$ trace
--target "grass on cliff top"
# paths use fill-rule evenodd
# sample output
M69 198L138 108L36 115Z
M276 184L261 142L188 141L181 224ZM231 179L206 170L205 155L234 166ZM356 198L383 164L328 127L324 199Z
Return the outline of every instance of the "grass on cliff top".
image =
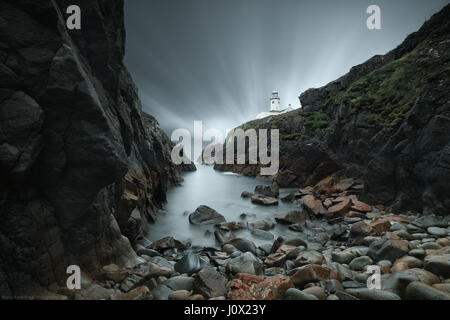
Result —
M303 117L305 127L311 132L316 133L325 128L328 127L328 118L324 112L320 111L308 112L304 112L300 109L301 110L296 110L280 115L269 118L260 119L248 122L238 127L244 130L253 129L265 128L270 129L277 129L281 127L281 122L285 121L288 118L298 117ZM299 132L291 133L284 134L280 132L280 140L291 140L301 135Z
M392 62L353 83L348 89L332 97L327 101L326 105L337 105L344 104L350 107L350 111L343 120L343 123L348 122L350 118L363 110L368 112L367 121L372 125L386 127L394 126L405 117L412 106L421 89L432 80L438 78L449 83L449 70L450 52L439 50L439 57L435 56L438 52L432 49L440 42L448 39L447 34L440 37L425 41L408 54L399 59Z

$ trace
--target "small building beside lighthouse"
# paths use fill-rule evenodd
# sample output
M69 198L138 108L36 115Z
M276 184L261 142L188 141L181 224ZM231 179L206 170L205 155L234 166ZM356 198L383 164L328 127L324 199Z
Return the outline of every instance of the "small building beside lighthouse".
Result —
M269 112L263 112L257 115L257 119L260 119L271 116L278 115L294 110L294 108L290 105L286 108L285 109L281 109L281 100L278 91L274 90L271 95L270 100L270 107Z

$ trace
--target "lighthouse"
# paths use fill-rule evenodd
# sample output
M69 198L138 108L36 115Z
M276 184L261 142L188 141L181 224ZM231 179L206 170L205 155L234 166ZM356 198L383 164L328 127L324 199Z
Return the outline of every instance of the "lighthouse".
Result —
M291 111L295 109L290 105L287 108L283 109L280 108L280 99L278 91L272 91L272 94L270 98L270 111L266 112L262 112L257 115L257 119L260 119L265 118L271 116L275 116L283 114Z
M273 91L270 100L270 111L280 111L280 99L278 93L278 91Z

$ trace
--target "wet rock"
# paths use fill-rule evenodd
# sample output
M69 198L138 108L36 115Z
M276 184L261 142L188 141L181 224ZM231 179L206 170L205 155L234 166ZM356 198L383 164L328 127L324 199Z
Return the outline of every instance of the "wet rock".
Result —
M210 266L207 266L200 271L195 278L194 287L197 292L201 293L204 297L209 298L224 296L227 292L226 286L227 280L223 275Z
M159 285L159 286L151 291L152 294L155 300L168 300L170 295L172 291L171 289L164 285Z
M358 271L362 271L366 266L371 265L373 264L373 260L370 257L366 256L362 256L360 257L354 258L349 265L352 270Z
M417 258L410 256L406 255L401 258L397 259L394 263L393 267L392 268L392 272L396 272L408 269L415 268L421 268L423 264L421 260Z
M228 254L232 254L234 252L238 250L232 245L230 244L224 244L222 247L222 251Z
M272 244L268 243L269 244L264 244L258 247L260 249L267 255L271 254Z
M276 221L283 224L293 224L300 223L305 221L309 218L307 213L304 211L291 211L287 213L280 215L276 217L275 218Z
M298 192L293 192L295 193L290 193L280 198L284 202L293 202L297 199L301 198L302 197L302 193Z
M241 193L241 197L244 198L249 198L253 196L255 194L245 191L244 191Z
M276 198L259 195L252 195L251 198L252 203L263 205L278 205L278 199Z
M342 284L343 288L348 289L363 288L367 288L367 284L366 283L362 283L354 280L345 280L347 281L343 281Z
M268 240L272 240L274 239L274 235L270 232L262 230L257 229L255 230L251 230L250 232L252 236L259 239Z
M370 223L370 227L374 230L376 235L380 235L387 231L389 231L391 228L391 224L389 220L385 219L379 219L374 222Z
M409 250L408 245L408 241L402 240L396 235L393 234L388 237L384 236L383 238L372 243L369 248L368 254L374 261L387 260L391 261L392 263L397 259L407 254Z
M256 248L255 244L251 241L246 239L239 238L235 238L227 242L232 245L240 251L243 252L250 252L256 255Z
M191 296L191 292L186 290L177 290L171 292L168 297L168 300L186 300Z
M262 263L250 252L245 252L239 256L230 260L227 265L227 269L231 272L236 274L237 273L243 273L254 274L258 275L263 273Z
M437 283L440 281L438 277L430 272L422 269L414 268L388 275L386 278L382 279L382 288L392 292L405 299L406 293L406 289L408 285L412 282L417 281L430 285Z
M151 257L152 257L156 256L161 255L158 251L140 246L136 249L136 253L141 256L144 255Z
M235 238L234 234L232 232L223 230L221 229L219 229L214 231L214 235L216 239L219 244L223 245L227 243L229 241Z
M245 225L241 222L237 222L231 221L233 222L225 222L217 225L215 226L223 230L230 231L235 231L245 229Z
M352 204L351 207L352 210L364 213L372 211L372 207L369 205L361 201L359 201L355 195L352 195L350 196Z
M424 269L433 273L446 279L450 277L450 253L446 254L436 255L433 254L431 255L427 255L424 260Z
M419 259L423 259L425 256L425 250L421 248L415 248L417 249L413 249L408 252L408 255L415 257Z
M325 259L323 255L319 252L315 251L303 251L299 253L294 262L296 266L304 266L310 264L322 265L325 261Z
M319 282L319 285L324 289L327 294L333 294L337 292L337 291L344 290L342 283L335 279L331 279L329 280L324 280Z
M425 242L427 243L423 243L420 247L425 250L437 250L441 248L441 247L438 243L434 242Z
M443 291L433 287L421 282L414 281L410 283L406 289L406 299L411 300L450 300L450 293Z
M116 293L112 295L111 295L110 299L113 300L152 300L153 298L152 294L147 286L142 286L132 290L127 293Z
M407 231L407 229L405 225L401 223L395 222L391 225L389 232L390 231L392 232L402 230Z
M328 280L330 276L330 270L319 265L312 264L294 269L292 271L291 279L295 286L302 287L306 284L312 282L318 282L324 280Z
M285 293L284 299L287 300L319 300L316 296L294 288L289 288Z
M198 225L205 225L218 224L222 223L226 221L224 217L216 211L208 206L202 205L197 208L194 212L189 215L189 221L191 224Z
M272 253L274 254L270 254L265 260L264 263L269 267L282 267L284 264L286 260L286 254L284 253Z
M448 230L443 228L435 227L429 227L428 229L427 227L427 232L431 235L442 238L448 235Z
M350 231L350 237L355 238L363 238L371 234L372 234L373 230L371 226L362 221L356 223L354 223L351 228Z
M439 290L444 291L448 293L450 293L450 283L437 283L439 284L434 284L433 287Z
M161 251L174 248L182 249L186 249L186 245L180 241L175 239L174 238L169 236L156 241L151 244L152 245L147 246L148 249L152 249L157 251Z
M351 295L363 300L400 300L399 296L393 293L388 291L375 289L361 288L357 288L353 289L345 289L347 290L345 291Z
M326 300L327 296L323 288L319 286L312 286L303 290L304 293L309 294L310 294L316 297L320 300Z
M349 210L351 205L351 201L350 198L343 198L342 201L335 205L327 209L325 216L329 219L337 217L343 217Z
M188 253L187 255L183 256L183 258L176 263L174 267L176 271L182 274L186 273L187 274L191 274L199 271L208 264L208 261L203 257L195 253Z
M163 284L164 285L175 291L180 290L185 290L189 291L191 290L193 286L194 280L192 277L180 276L174 276L165 281Z
M344 250L346 251L336 252L332 252L331 258L332 256L332 261L342 264L349 264L356 256L357 255L353 252L349 250Z
M425 215L414 220L411 224L416 227L423 230L427 230L430 227L442 227L444 228L448 226L448 222L443 219L440 217L432 215Z
M136 274L132 274L123 280L120 286L120 289L125 292L128 292L133 289L144 284L145 280L145 278L140 276Z
M315 250L311 247L313 246L308 246L308 245L303 239L295 237L283 237L283 245L287 246L296 247L302 246L306 248L311 248L311 250Z
M231 281L226 285L229 289L228 298L232 300L279 300L283 299L287 290L294 287L293 283L289 277L282 276L276 277L270 277L257 276L250 274L240 273Z
M315 215L321 215L325 214L327 210L323 206L321 201L317 199L312 195L306 195L306 196L302 198L303 202L303 208L309 213Z
M260 194L266 196L275 198L279 196L279 189L278 185L276 181L273 181L271 185L270 186L266 185L257 185L255 188L255 193Z
M74 298L76 300L102 300L110 298L111 295L115 293L115 291L110 289L107 289L97 284L91 284L75 293Z
M258 229L267 231L273 229L275 225L272 221L265 219L261 220L249 221L247 224L248 229L250 230L254 230Z

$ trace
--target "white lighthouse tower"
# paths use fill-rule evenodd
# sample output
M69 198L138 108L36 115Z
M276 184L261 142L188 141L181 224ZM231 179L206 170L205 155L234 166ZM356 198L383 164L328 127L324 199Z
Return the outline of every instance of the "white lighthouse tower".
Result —
M257 119L260 119L265 118L271 116L275 116L283 114L291 111L295 109L290 105L287 108L283 109L280 108L280 98L278 92L279 91L273 91L271 96L270 99L270 111L266 112L262 112L257 115Z
M270 111L280 111L280 100L279 96L278 91L273 91L270 100Z

